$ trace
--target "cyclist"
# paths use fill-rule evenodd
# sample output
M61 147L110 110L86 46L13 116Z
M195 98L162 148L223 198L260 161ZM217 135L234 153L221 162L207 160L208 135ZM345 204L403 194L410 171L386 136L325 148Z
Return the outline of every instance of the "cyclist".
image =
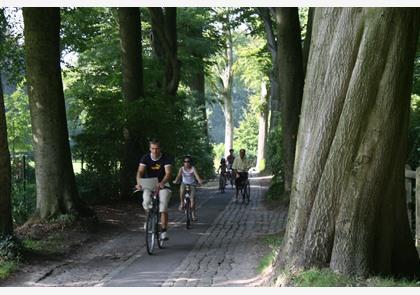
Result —
M248 170L250 167L248 160L245 155L245 149L240 149L240 156L236 158L235 159L233 163L232 168L235 174L236 180L235 178L236 194L236 203L238 200L238 196L240 189L243 184L248 178Z
M220 165L218 169L217 168L217 173L220 173L221 176L225 178L225 184L226 182L226 178L227 168L226 161L223 157L220 162Z
M168 240L167 228L168 224L168 206L171 195L170 182L172 170L172 161L170 157L161 152L161 146L158 140L154 139L149 142L150 153L146 154L141 158L137 173L136 180L137 182L136 189L141 190L140 178L156 178L157 176L159 182L155 189L155 190L159 190L159 212L161 212L161 227L162 233L160 238L164 240ZM151 202L151 191L145 189L143 193L143 207L147 213L149 205Z
M226 158L228 163L228 169L232 169L232 167L235 157L233 154L234 150L232 149L229 150L229 154Z
M235 157L233 154L234 150L232 149L230 149L229 152L229 154L226 159L227 159L228 164L227 171L227 176L230 181L233 186L233 178L232 171L232 167Z
M201 185L203 184L203 180L201 178L198 174L197 170L192 164L192 156L185 156L183 162L183 166L179 170L174 183L178 183L181 178L182 178L180 189L180 201L179 210L182 211L184 207L184 197L185 189L186 185L190 185L191 199L192 217L193 221L197 221L197 216L195 208L195 200L196 186L197 181Z

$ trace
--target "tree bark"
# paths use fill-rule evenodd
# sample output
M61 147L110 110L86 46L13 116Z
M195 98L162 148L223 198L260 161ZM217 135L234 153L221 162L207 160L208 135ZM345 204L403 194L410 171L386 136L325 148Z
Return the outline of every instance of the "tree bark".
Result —
M300 29L298 12L297 8L283 8L275 8L276 13L277 31L278 35L277 42L278 47L277 54L277 59L278 79L280 96L281 114L283 153L284 186L286 193L290 192L291 188L295 155L295 150L301 107L304 79L302 59L302 51L300 41Z
M120 7L118 10L118 16L120 32L120 38L122 62L122 90L123 96L127 104L136 100L144 96L143 75L141 22L140 9L136 7ZM120 197L127 200L131 195L131 190L135 183L133 183L137 171L138 163L136 155L135 146L130 129L130 126L126 126L123 131L123 155L121 163L120 180Z
M142 48L141 31L141 20L139 7L120 7L118 10L118 15L120 34L120 40L122 56L123 96L128 101L133 101L144 95L143 76Z
M271 57L272 64L272 68L269 73L270 87L270 94L269 103L270 115L269 132L273 131L278 125L280 117L279 113L280 111L279 91L279 87L277 75L278 70L277 67L277 43L275 33L274 33L272 20L269 8L261 7L256 9L258 13L264 22L264 29L266 33L268 47Z
M4 100L1 77L0 78L0 237L5 236L12 235L13 233L12 213L11 204L11 172L10 155L8 146L7 129Z
M197 65L197 71L194 77L192 77L190 84L191 89L193 94L196 99L203 124L202 128L204 136L207 137L208 135L208 128L206 108L205 89L205 80L204 61L202 57L198 55L197 60L198 60Z
M222 92L223 100L223 108L225 120L225 156L229 155L229 150L233 148L233 132L234 128L233 115L233 102L232 98L233 78L233 41L231 32L229 23L226 32L227 39L226 43L225 56L226 64L220 77L222 82L223 88Z
M60 51L59 47L60 39L60 8L23 8L24 26L26 71L32 127L35 162L36 186L37 197L35 218L47 219L60 214L80 212L77 202L78 197L69 144L64 97L60 65Z
M257 160L256 167L258 172L265 170L265 152L268 123L268 118L267 95L267 85L265 81L261 81L261 108L259 114L259 128L258 137L257 156Z
M407 136L410 94L414 59L419 26L419 9L413 8L317 8L315 12L311 47L303 99L302 116L299 128L293 185L286 233L277 266L294 268L327 267L344 274L365 276L372 274L419 276L420 267L418 255L410 235L404 191L404 169L407 151Z
M176 7L167 7L163 9L159 7L148 7L149 11L151 15L153 32L157 33L154 37L158 39L158 43L161 45L164 52L165 60L165 73L163 81L163 87L166 93L170 95L175 95L177 91L180 79L180 63L177 56L177 39L176 16Z
M311 41L312 28L313 20L313 16L315 8L314 7L310 7L308 13L307 27L306 32L306 36L304 41L302 53L303 57L303 64L304 76L306 72L307 63L309 54L310 45Z

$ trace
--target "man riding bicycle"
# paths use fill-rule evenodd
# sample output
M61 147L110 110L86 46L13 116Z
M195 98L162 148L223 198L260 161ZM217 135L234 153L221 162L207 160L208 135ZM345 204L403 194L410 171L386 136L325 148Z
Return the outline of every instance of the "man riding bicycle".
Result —
M168 220L168 206L171 196L171 192L169 183L171 178L172 168L172 160L165 154L161 153L161 148L159 140L153 140L149 142L150 153L146 154L141 158L137 173L136 180L137 182L136 189L141 190L140 178L158 178L158 183L154 191L159 191L159 211L161 214L161 229L162 233L160 238L164 240L168 240L167 230ZM151 198L152 193L150 190L144 189L143 194L143 207L147 214Z
M238 195L241 187L246 180L247 182L248 176L248 170L250 167L248 160L245 155L245 149L241 149L240 152L240 157L236 158L235 159L232 166L236 179L235 178L236 196L236 203L238 200Z

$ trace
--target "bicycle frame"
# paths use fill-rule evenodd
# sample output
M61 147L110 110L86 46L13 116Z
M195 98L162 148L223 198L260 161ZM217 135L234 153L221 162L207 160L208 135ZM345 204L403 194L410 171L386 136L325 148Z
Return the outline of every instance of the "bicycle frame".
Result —
M189 184L186 184L185 187L184 200L185 204L184 206L184 210L186 217L186 228L189 229L191 225L192 219L192 215L191 198L190 193L191 193Z

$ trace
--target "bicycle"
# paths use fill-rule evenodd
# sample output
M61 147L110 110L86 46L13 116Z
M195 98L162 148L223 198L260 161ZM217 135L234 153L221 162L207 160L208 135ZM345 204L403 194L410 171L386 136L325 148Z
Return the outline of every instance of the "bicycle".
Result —
M220 193L224 193L226 184L226 176L222 173L220 173L219 180L219 189Z
M248 178L247 176L246 180L243 180L240 185L240 192L242 196L242 203L249 204L250 198L250 183Z
M229 168L227 172L227 179L229 183L230 183L232 188L233 188L234 182L234 177L232 168Z
M184 211L186 218L186 228L189 229L190 229L193 218L192 217L191 197L190 194L190 185L188 184L185 185L184 204Z
M154 252L157 245L161 250L164 246L164 240L160 238L161 234L160 219L161 215L159 211L159 190L160 189L156 190L154 188L149 190L152 192L151 199L152 201L147 214L146 221L145 237L146 243L147 253L152 256ZM141 185L144 186L144 183ZM139 190L134 191L138 192Z

